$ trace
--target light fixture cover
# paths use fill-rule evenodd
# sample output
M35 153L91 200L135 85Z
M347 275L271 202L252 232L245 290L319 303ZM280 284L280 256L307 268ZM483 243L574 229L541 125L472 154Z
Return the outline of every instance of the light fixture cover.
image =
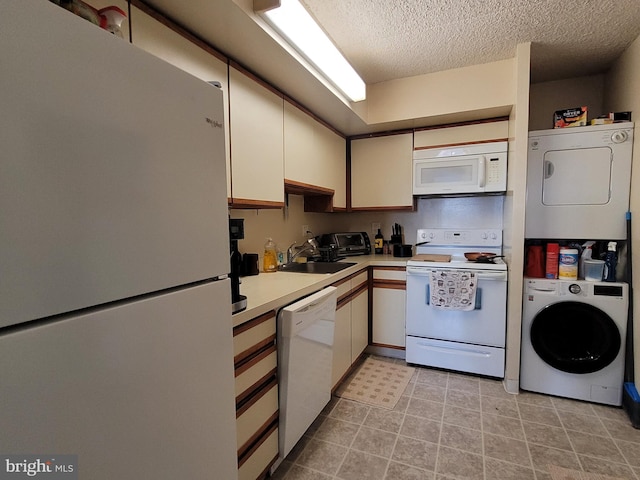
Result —
M356 72L303 6L296 0L280 0L280 7L266 10L259 12L293 47L309 61L338 89L352 101L356 102L366 99L366 85Z

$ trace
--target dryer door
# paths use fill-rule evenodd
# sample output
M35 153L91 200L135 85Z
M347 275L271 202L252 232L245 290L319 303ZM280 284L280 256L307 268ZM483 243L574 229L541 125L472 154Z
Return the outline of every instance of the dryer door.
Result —
M596 307L579 302L568 301L549 305L539 312L532 321L530 335L532 346L541 359L556 369L566 372L578 374L583 374L596 372L608 366L617 356L621 347L621 337L617 326L610 316Z

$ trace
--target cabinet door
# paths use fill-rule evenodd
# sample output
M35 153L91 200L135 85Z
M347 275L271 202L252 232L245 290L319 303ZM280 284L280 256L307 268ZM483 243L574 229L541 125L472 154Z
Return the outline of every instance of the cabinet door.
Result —
M405 345L406 270L401 267L373 267L372 310L372 343L380 346L403 349Z
M283 98L237 69L229 67L229 88L230 114L232 206L279 208L284 206L283 121Z
M363 289L352 299L351 304L351 363L355 361L368 345L368 300L369 298L367 289Z
M417 149L465 143L474 143L492 141L507 141L509 136L508 127L508 121L489 121L478 123L442 128L430 128L426 130L416 131L414 135L414 148Z
M320 187L334 191L333 208L346 209L346 140L289 102L285 102L284 107L284 175L287 180L311 186Z
M353 210L364 210L387 209L413 210L412 180L413 133L351 140L351 205Z
M225 139L225 149L227 184L227 197L231 198L231 179L229 133L229 108L227 63L225 58L215 56L210 52L204 50L171 29L135 7L131 5L131 33L132 43L142 49L207 82L216 81L220 83L223 91L224 111L224 119L226 132ZM112 5L111 0L107 2ZM125 6L123 10L127 11Z
M336 312L334 332L333 360L332 373L332 389L340 381L351 365L351 304L349 301L339 306Z

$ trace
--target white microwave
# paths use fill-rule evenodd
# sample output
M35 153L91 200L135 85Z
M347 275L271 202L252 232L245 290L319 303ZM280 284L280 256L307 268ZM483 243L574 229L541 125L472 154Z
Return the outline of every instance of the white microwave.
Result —
M507 177L507 157L508 141L485 143L415 150L413 156L413 195L446 195L484 193L500 193L506 191Z

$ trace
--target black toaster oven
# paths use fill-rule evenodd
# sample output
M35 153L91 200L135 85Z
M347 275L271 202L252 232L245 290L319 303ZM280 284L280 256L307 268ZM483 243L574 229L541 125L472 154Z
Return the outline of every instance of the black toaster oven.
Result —
M341 232L337 233L332 233L321 235L319 241L321 247L329 247L333 245L337 246L337 253L340 257L356 255L367 255L371 253L371 246L368 234L365 232Z

